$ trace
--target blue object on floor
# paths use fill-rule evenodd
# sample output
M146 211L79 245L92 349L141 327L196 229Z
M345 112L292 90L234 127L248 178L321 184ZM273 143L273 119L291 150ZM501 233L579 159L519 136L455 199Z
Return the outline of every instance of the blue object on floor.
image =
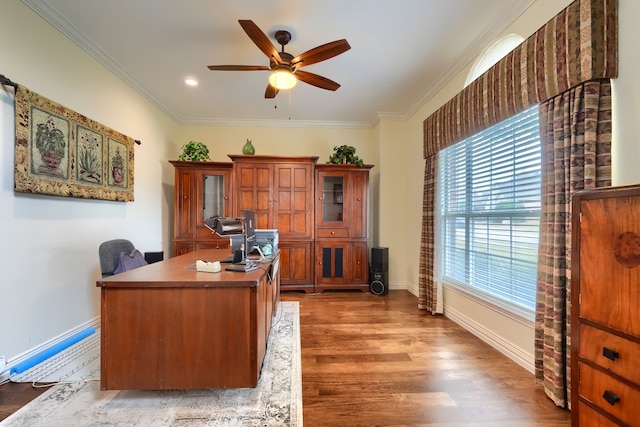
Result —
M84 330L71 337L70 337L59 343L32 357L11 368L10 375L19 374L27 370L49 358L87 337L95 332L95 328L91 327Z

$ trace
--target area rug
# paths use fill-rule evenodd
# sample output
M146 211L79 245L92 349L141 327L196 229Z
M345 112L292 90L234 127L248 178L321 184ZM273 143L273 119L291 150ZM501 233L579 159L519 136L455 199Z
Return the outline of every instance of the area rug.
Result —
M58 384L0 423L2 427L48 426L59 427L122 426L244 426L287 426L302 427L302 384L300 350L299 306L297 302L282 302L274 320L268 343L268 349L257 388L188 390L184 391L101 391L97 381Z

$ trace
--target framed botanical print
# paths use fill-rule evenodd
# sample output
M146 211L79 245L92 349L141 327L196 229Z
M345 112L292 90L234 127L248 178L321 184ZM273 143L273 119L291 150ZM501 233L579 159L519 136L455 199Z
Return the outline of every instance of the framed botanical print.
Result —
M134 201L134 195L134 140L120 133L50 100L20 85L16 85L15 107L16 113L15 174L15 191L69 197L91 198L118 201Z

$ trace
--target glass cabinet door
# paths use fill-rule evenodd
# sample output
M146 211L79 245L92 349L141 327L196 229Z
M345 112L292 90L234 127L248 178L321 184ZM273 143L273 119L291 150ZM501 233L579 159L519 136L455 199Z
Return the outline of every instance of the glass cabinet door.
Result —
M218 174L202 174L202 221L205 221L211 218L221 217L225 217L225 176Z
M344 176L325 176L322 177L322 187L323 191L322 204L322 222L344 222Z

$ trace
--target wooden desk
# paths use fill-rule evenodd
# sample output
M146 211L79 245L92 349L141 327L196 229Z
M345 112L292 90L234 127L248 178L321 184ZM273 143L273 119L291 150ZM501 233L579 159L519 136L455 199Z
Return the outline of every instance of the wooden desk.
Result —
M220 260L229 254L229 250L210 249L193 252L96 281L101 290L101 390L148 389L240 388L256 386L265 354L271 323L279 302L279 271L277 258L271 263L259 264L260 269L248 273L223 271L219 273L198 272L187 267L199 259L210 261Z

